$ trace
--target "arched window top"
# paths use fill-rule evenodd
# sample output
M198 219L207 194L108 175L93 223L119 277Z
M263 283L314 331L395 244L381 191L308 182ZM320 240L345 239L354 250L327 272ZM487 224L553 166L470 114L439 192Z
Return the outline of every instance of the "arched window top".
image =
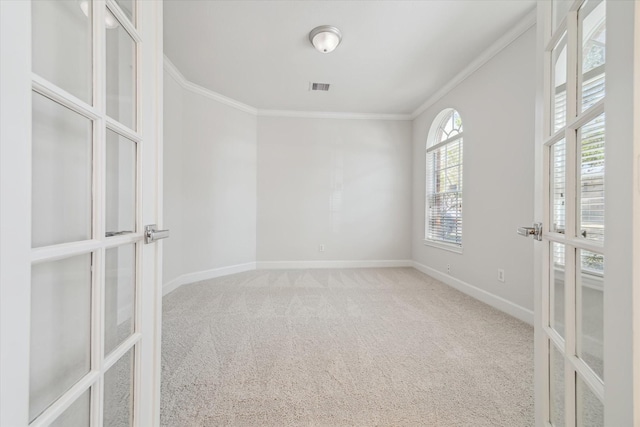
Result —
M429 147L451 139L463 133L463 126L461 117L457 110L452 108L448 108L439 113L433 122L429 134L427 145Z
M425 217L425 244L458 252L462 250L462 226L463 146L463 127L460 115L455 109L449 108L440 112L433 121L429 132L426 150L426 194Z

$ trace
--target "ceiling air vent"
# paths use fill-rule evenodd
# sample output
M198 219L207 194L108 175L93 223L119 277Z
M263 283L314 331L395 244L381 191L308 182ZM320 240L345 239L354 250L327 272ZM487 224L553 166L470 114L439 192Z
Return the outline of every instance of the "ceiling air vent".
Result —
M330 87L330 84L326 83L311 83L311 90L314 91L328 91Z

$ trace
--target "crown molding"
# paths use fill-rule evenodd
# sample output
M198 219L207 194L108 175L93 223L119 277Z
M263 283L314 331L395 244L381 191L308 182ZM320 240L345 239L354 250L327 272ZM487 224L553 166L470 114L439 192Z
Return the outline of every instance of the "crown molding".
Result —
M258 110L258 116L271 117L307 118L314 119L339 119L362 120L380 120L403 121L408 121L412 120L411 114L386 114L364 113L332 112L297 111L282 110Z
M408 121L413 119L410 114L381 114L359 113L333 112L295 111L279 110L261 110L195 84L189 81L172 62L165 54L164 57L164 69L179 85L185 89L226 105L257 116L272 117L304 118L321 119L340 119L363 120L393 120L400 121L404 120Z
M537 16L536 7L518 23L488 48L484 51L472 62L439 90L430 97L410 115L411 119L416 118L475 72L495 56L507 47L533 26L536 24Z
M165 54L164 57L164 69L185 89L239 110L254 115L258 115L258 109L233 99L225 96L193 83L186 79L182 73L178 69Z
M416 118L485 64L517 39L536 23L536 11L534 7L521 21L483 52L472 62L439 90L430 97L411 114L385 114L365 113L301 111L258 109L193 83L185 78L185 77L166 55L164 55L164 69L185 89L244 112L257 116L268 117L276 117L322 119L378 120L410 121Z

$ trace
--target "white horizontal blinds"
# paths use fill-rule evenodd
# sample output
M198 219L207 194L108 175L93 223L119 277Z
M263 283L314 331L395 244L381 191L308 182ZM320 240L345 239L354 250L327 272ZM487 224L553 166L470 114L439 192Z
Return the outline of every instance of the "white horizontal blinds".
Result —
M564 233L566 226L566 143L565 138L553 144L550 148L550 167L551 173L550 178L551 208L551 216L552 222L550 228L552 232Z
M581 56L581 71L579 75L582 87L578 92L578 105L581 105L581 111L585 111L605 96L605 74L606 52L605 46L606 38L605 1L599 0L590 0L583 5L579 11L581 24L580 29L582 33L582 48L579 53Z
M552 64L553 70L551 75L552 81L553 94L551 98L552 126L552 134L564 127L566 123L567 107L567 37L566 33L552 50Z
M462 204L463 170L463 154L462 121L456 110L448 110L443 117L439 116L434 123L437 127L434 132L430 132L430 146L427 150L427 195L425 239L460 246L462 245Z
M577 130L578 152L578 167L577 194L579 198L577 235L588 240L604 243L604 220L605 128L605 115L601 114ZM601 0L589 0L582 5L579 11L579 29L581 33L582 44L579 53L579 69L578 73L581 83L578 92L577 102L581 111L587 111L605 96L606 32L606 19L605 2ZM598 272L604 271L601 266Z
M604 185L605 155L605 115L601 114L578 130L579 156L580 165L579 169L578 194L580 199L579 204L579 226L578 235L589 240L604 242L604 207L605 189Z

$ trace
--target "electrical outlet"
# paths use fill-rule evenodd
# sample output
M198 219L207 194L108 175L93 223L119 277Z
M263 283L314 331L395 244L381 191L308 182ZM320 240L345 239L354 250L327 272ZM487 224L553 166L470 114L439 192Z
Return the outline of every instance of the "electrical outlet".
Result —
M325 246L324 244L320 244L319 247L319 251L321 252L325 252Z
M451 265L449 264L448 263L446 267L447 269L447 274L450 274L451 272Z
M503 282L504 284L505 280L505 273L504 269L498 269L497 277L498 281Z

